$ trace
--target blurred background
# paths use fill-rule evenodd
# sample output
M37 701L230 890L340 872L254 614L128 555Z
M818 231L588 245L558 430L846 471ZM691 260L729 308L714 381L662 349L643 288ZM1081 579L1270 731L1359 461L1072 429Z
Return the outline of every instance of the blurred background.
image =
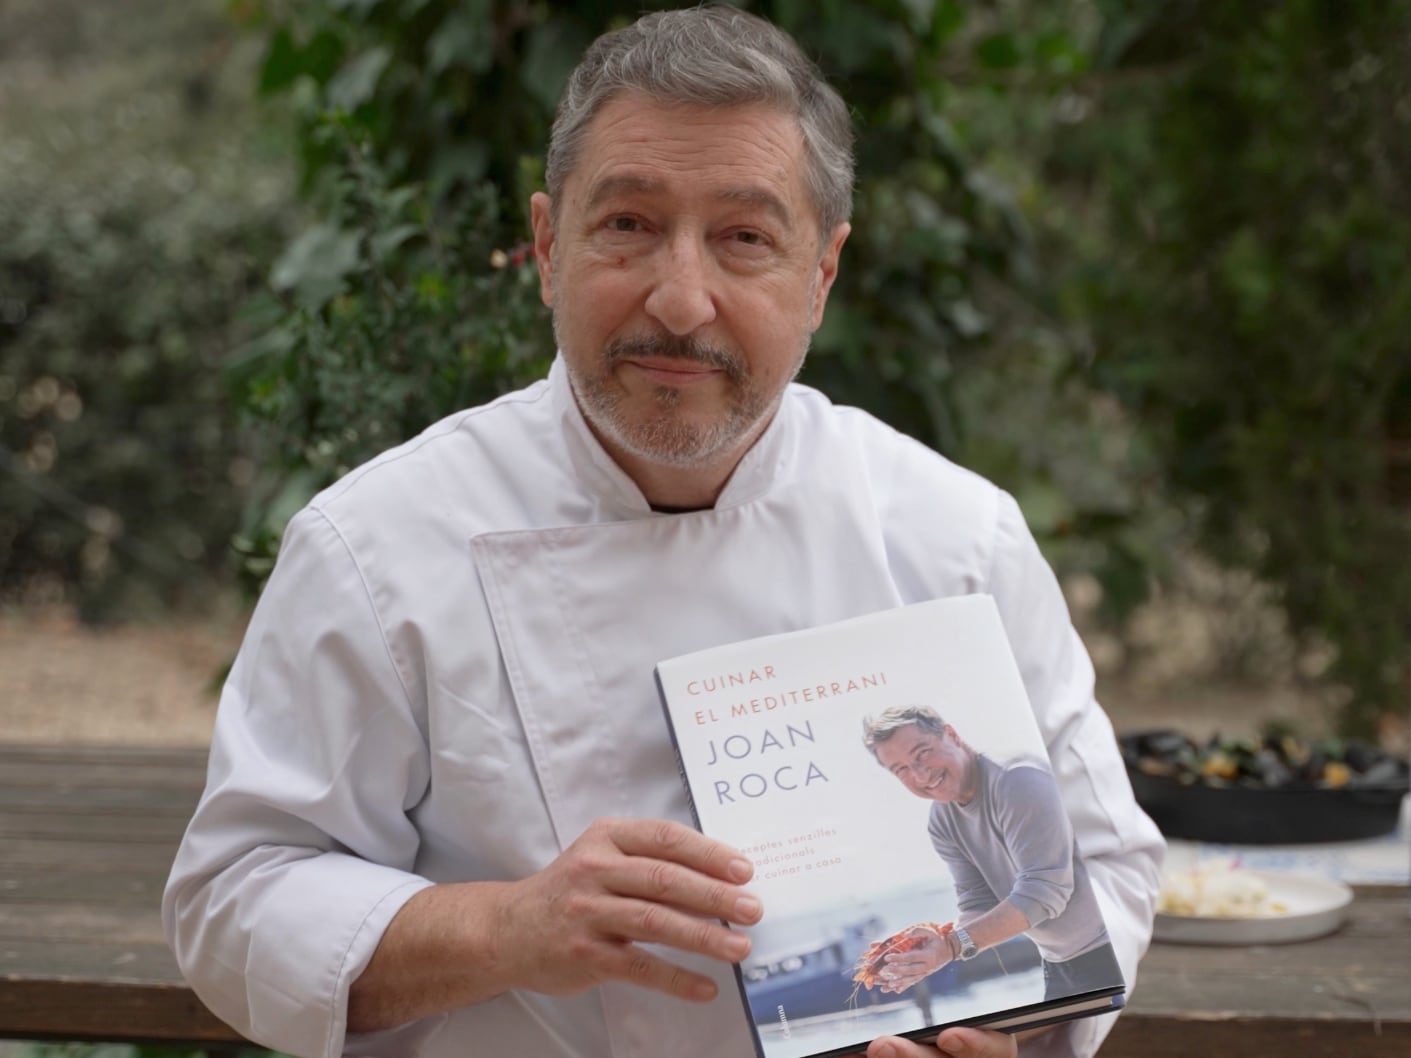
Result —
M794 32L853 108L860 142L854 236L803 378L842 402L859 404L1013 492L1061 576L1117 726L1367 735L1405 751L1411 637L1411 4L1398 0L775 1L743 4ZM202 745L209 736L216 687L292 511L339 474L439 417L540 376L553 351L527 244L526 210L560 84L591 37L640 13L641 3L532 0L0 0L0 740Z

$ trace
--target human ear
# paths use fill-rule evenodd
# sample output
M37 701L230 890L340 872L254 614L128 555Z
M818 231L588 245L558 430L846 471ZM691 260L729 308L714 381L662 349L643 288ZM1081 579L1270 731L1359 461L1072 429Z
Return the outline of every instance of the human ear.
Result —
M541 284L541 300L546 307L553 308L553 252L554 236L551 199L545 192L535 192L531 197L530 204L535 260Z
M821 325L828 294L836 278L839 265L841 249L851 230L850 225L845 222L835 227L827 239L819 259L812 310L811 329L816 330Z

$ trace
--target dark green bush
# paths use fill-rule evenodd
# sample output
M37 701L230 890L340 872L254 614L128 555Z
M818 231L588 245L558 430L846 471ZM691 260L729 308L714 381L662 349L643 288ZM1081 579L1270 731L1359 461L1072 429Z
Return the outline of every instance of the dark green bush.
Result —
M283 487L273 484L242 542L259 575L293 505L348 466L438 416L543 371L553 347L531 274L487 265L495 248L509 253L528 236L525 203L540 182L541 156L561 83L593 35L640 13L635 4L454 3L449 0L305 1L242 4L241 11L266 34L262 89L289 97L302 114L304 180L326 217L275 268L285 309L253 360L246 405L283 440ZM844 268L803 377L842 401L859 404L936 447L1000 477L1034 513L1037 528L1056 549L1082 531L1089 546L1068 549L1069 565L1117 570L1118 528L1131 521L1136 504L1115 472L1101 488L1066 489L1097 457L1097 420L1085 412L1067 428L1070 447L1036 443L1059 412L1081 410L1064 335L1032 306L1037 272L1023 214L1003 187L968 157L964 135L946 116L953 88L938 73L946 63L1005 78L1018 60L1043 77L1073 75L1086 61L1059 24L1044 21L1011 27L958 3L775 3L750 5L795 33L851 103L859 132L856 218ZM1127 598L1138 598L1146 581L1129 564ZM1058 401L1030 399L1053 383L1065 394ZM988 426L1023 415L1022 431Z
M495 245L498 201L487 184L440 200L434 207L418 185L391 186L359 128L335 116L315 127L319 142L337 151L336 178L328 183L326 219L306 229L275 262L270 278L274 295L257 303L269 326L232 367L232 378L250 414L269 428L270 463L263 472L245 528L235 542L255 587L270 570L285 521L317 490L356 465L453 410L481 403L545 374L554 349L548 321L540 306L538 279L527 244L504 249Z
M30 21L4 27L26 42L28 63L2 64L0 155L0 600L73 601L92 620L131 612L149 603L198 603L230 574L228 541L240 518L242 488L253 472L221 371L239 332L239 308L261 284L267 261L281 242L291 191L254 129L247 93L249 61L230 51L238 39L219 9L209 5L173 11L155 2L125 5L122 11L26 9Z
M746 5L793 31L854 108L860 166L854 236L804 377L842 401L859 404L1013 490L1060 571L1095 571L1116 619L1141 601L1184 527L1163 497L1170 488L1211 555L1275 583L1297 627L1338 647L1334 676L1350 688L1349 727L1404 704L1407 647L1405 506L1393 479L1407 475L1406 316L1406 1L1232 5L1106 0L1083 4L764 0ZM350 464L460 405L500 391L543 369L551 344L526 271L489 264L521 243L554 101L565 74L594 34L638 15L641 4L426 0L245 0L234 7L264 34L263 91L291 100L300 115L303 185L323 217L278 263L267 334L241 370L246 404L272 431L285 457L241 543L261 573L291 507Z
M1328 676L1347 690L1343 728L1367 735L1380 714L1402 715L1411 689L1411 254L1411 5L1401 0L1337 4L1298 0L1289 3L1156 5L1135 35L1126 65L1161 71L1108 98L1095 126L1073 138L1058 156L1061 174L1093 181L1108 218L1104 257L1088 257L1082 287L1098 354L1095 378L1136 416L1159 455L1167 488L1186 502L1203 551L1224 564L1250 569L1276 586L1293 629L1337 648Z

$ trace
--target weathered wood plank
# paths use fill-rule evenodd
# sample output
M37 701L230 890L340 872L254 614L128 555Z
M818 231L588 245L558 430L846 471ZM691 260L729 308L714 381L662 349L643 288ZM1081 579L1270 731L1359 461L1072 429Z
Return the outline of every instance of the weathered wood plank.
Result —
M206 749L193 747L148 747L99 744L88 745L73 743L53 745L0 743L0 772L12 762L16 764L30 763L56 765L66 768L96 765L106 768L140 766L163 764L203 770L208 753Z
M30 863L0 862L0 904L12 907L36 903L61 902L93 906L118 905L128 907L153 907L158 905L166 877L163 861L136 866L120 867L109 864L104 867L100 878Z
M48 903L19 906L0 905L0 944L15 939L31 939L37 941L69 940L93 945L141 943L164 944L158 904L142 908L69 903L65 904Z
M157 837L144 841L102 841L82 842L44 837L5 839L4 858L11 863L33 866L47 866L56 869L70 869L100 877L109 865L126 869L146 866L164 871L168 869L175 854L179 833L168 839Z
M91 812L67 811L42 811L8 812L0 810L0 840L7 845L13 840L38 839L82 845L93 841L157 843L173 846L178 842L189 820L193 806L184 813L141 814L137 813L110 813L100 808Z
M198 791L184 788L173 790L156 789L141 785L126 786L84 787L46 785L33 787L0 785L0 816L61 812L80 812L115 816L145 814L173 816L190 814L200 796Z
M1100 1058L1229 1058L1236 1056L1277 1056L1281 1058L1404 1058L1411 1053L1411 1027L1406 1024L1378 1025L1369 1020L1318 1021L1309 1019L1279 1019L1262 1016L1247 1016L1224 1019L1144 1015L1128 1010L1119 1019L1100 1051Z
M1231 1024L1243 1018L1289 1024L1315 1023L1325 1032L1337 1025L1402 1025L1411 1033L1411 928L1404 890L1400 896L1358 894L1351 907L1347 927L1331 936L1298 944L1217 948L1154 943L1139 969L1137 985L1121 1021L1135 1021Z
M147 984L164 987L185 987L169 947L159 938L124 943L94 942L71 938L47 938L42 940L11 937L0 941L0 992L20 982L50 981L99 984L116 982L131 985ZM0 1036L15 1035L11 1026L0 1022Z
M14 1038L80 1040L177 1044L213 1042L238 1042L242 1037L212 1014L186 987L114 983L22 981L0 983L0 1026L19 1029L9 1034Z
M52 790L80 790L132 788L161 791L198 792L204 784L207 753L203 750L168 749L156 750L136 750L125 747L112 747L109 753L100 748L75 748L71 754L66 747L22 746L2 746L0 750L0 789Z

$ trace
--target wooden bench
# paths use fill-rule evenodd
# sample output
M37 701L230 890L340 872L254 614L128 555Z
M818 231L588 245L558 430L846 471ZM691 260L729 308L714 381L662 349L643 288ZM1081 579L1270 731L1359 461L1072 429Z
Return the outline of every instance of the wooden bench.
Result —
M241 1039L203 1006L181 980L160 928L159 899L174 852L205 781L205 751L61 747L0 747L0 1002L0 1037L18 1038L193 1043Z
M204 782L204 751L0 746L0 1038L84 1040L217 1046L241 1042L237 1034L203 1007L181 980L160 931L158 903L174 850ZM1333 936L1300 944L1222 949L1155 945L1142 965L1140 984L1103 1051L1103 1058L1185 1058L1190 1055L1278 1054L1282 1058L1404 1058L1411 1053L1411 921L1405 887L1359 889L1347 927Z

